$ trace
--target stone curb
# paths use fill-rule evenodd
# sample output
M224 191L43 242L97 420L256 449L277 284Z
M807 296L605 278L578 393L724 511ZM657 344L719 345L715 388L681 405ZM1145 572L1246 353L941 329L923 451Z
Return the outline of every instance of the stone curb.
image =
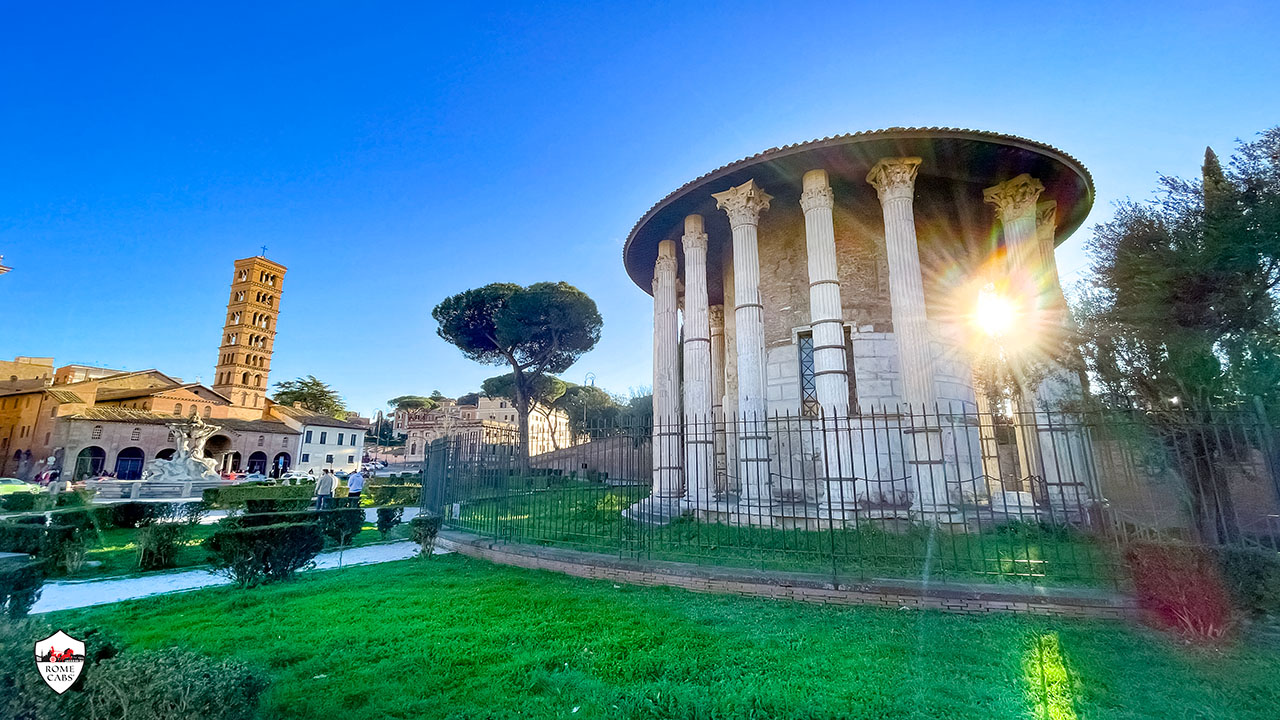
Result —
M578 577L638 585L679 587L693 591L844 605L863 605L900 609L929 609L968 614L1007 612L1046 616L1138 621L1139 613L1135 600L1121 594L1086 588L1013 587L985 584L961 583L929 583L896 579L879 579L837 584L828 575L744 569L664 561L641 561L568 549L503 543L457 531L441 531L438 542L446 548L461 554L511 566L548 570Z

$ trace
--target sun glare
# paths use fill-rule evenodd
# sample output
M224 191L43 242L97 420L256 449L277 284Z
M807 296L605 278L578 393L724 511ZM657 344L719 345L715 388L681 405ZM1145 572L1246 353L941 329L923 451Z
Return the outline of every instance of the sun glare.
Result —
M1007 297L996 292L993 284L988 284L979 291L977 300L972 317L973 324L986 335L992 337L1002 337L1008 334L1013 328L1017 314L1017 309L1014 303Z

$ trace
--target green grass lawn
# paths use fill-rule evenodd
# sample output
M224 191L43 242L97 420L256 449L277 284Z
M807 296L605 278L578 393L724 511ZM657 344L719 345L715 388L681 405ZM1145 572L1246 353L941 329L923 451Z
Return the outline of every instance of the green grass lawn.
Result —
M259 664L273 677L263 717L422 718L940 718L962 719L1027 718L1061 720L1157 718L1274 719L1280 702L1280 651L1250 644L1211 649L1188 647L1150 631L1116 623L831 607L728 596L699 595L676 589L630 587L498 566L456 555L307 574L290 583L245 591L221 588L64 613L49 618L56 624L85 621L108 627L137 648L182 647Z
M923 526L886 530L869 523L855 529L779 530L701 522L687 517L662 527L642 526L622 518L621 511L648 495L648 488L607 486L573 481L547 488L547 478L503 478L504 487L486 488L462 504L459 518L450 521L454 527L509 540L562 546L623 556L835 574L845 579L879 577L1113 587L1119 585L1118 560L1112 549L1078 533L1017 526L981 532L937 532Z

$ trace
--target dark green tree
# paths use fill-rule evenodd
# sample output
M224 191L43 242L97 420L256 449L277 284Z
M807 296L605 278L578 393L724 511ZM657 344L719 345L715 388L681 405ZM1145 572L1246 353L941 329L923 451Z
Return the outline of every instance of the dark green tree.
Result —
M1207 149L1201 177L1197 182L1162 176L1158 198L1149 203L1121 202L1112 221L1096 226L1089 248L1094 276L1075 312L1085 341L1083 349L1096 394L1108 405L1139 409L1164 424L1171 449L1194 470L1190 497L1202 535L1211 540L1227 539L1236 533L1229 489L1213 467L1214 457L1234 451L1219 440L1185 431L1189 419L1198 426L1209 419L1209 408L1260 397L1272 409L1280 398L1280 319L1277 290L1280 285L1280 128L1274 128L1252 143L1243 143L1225 171L1213 151Z
M559 408L564 410L568 416L571 431L575 435L598 434L606 432L617 424L621 409L613 397L602 389L594 386L571 385L563 394L556 403Z
M387 404L397 410L424 409L431 410L437 408L439 404L438 400L433 397L420 396L414 395L405 395L390 399Z
M346 411L342 397L327 384L311 375L293 380L275 383L275 391L272 396L273 401L281 405L294 406L297 402L304 409L341 419L345 419Z
M567 383L559 378L549 375L542 375L528 382L528 396L531 413L538 413L543 417L551 434L550 438L553 449L559 449L559 443L556 435L560 421L556 412L558 408L557 402L565 393L568 387ZM487 379L482 383L482 391L487 397L508 399L514 404L516 400L516 384L512 372Z
M544 282L525 287L509 283L496 283L463 292L445 299L433 311L440 337L455 345L470 359L488 365L510 365L514 381L514 402L519 422L521 457L527 466L529 448L528 417L532 387L539 377L565 371L584 353L593 348L600 338L602 320L595 303L586 294L569 284Z

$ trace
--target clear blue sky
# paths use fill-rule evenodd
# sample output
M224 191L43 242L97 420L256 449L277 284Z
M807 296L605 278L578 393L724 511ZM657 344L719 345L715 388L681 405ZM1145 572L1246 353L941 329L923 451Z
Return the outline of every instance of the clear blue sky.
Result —
M1055 145L1079 158L1094 174L1099 198L1088 224L1061 250L1060 268L1080 275L1082 240L1119 197L1149 198L1158 173L1194 175L1207 143L1226 155L1234 141L1280 122L1280 10L1268 2L1032 3L733 3L499 4L437 3L159 4L6 2L0 4L0 249L13 272L0 278L0 357L26 354L211 380L233 260L269 246L268 255L288 267L272 380L315 373L366 414L399 393L465 393L501 369L476 366L435 336L430 310L445 295L492 281L568 280L596 298L605 320L603 342L565 375L575 382L594 371L601 386L617 391L649 383L651 303L622 272L620 244L636 219L667 192L701 173L765 148L837 133L890 126L948 125L1020 134Z

